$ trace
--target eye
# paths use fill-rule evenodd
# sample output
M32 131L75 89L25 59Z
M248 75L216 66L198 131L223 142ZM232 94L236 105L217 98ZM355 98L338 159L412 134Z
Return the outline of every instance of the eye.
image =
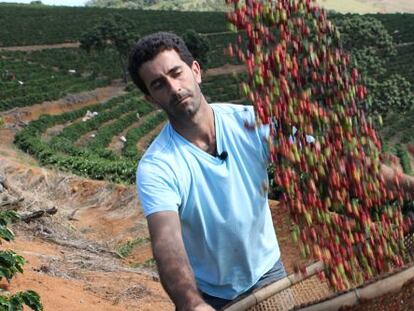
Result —
M177 77L181 75L182 74L182 70L180 69L176 69L178 70L174 70L173 75L175 77Z
M152 89L157 90L161 89L162 88L164 84L163 81L158 81L152 84Z

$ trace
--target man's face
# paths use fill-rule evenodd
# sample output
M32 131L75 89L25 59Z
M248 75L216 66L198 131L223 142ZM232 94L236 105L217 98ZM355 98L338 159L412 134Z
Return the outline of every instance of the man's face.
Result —
M171 119L179 121L191 118L198 110L200 106L202 98L201 91L199 85L201 82L201 76L199 64L195 60L190 68L182 59L175 50L166 50L161 52L152 60L144 63L139 70L139 74L149 91L149 95L146 95L146 99L163 109Z

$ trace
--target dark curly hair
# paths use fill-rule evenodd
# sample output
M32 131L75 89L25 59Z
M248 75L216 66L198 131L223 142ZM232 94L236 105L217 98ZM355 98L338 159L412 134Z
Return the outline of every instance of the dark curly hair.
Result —
M130 53L128 69L131 77L135 85L143 92L149 96L149 92L138 72L142 64L155 58L160 52L173 49L178 53L180 57L188 66L192 66L194 59L187 47L182 38L173 33L167 32L158 32L142 37L136 44Z

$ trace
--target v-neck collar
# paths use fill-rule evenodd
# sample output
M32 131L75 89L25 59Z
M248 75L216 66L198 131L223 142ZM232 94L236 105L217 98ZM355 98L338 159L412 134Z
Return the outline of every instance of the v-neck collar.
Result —
M221 163L223 162L219 157L212 155L198 147L180 134L173 128L171 124L170 125L171 129L177 139L191 152L197 156L203 157L203 158L214 163ZM215 136L216 144L217 154L221 154L222 150L221 127L221 123L212 105L208 105L211 107L214 117Z

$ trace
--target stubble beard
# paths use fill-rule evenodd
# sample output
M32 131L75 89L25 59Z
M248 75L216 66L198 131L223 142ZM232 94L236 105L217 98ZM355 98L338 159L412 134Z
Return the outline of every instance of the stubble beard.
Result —
M196 115L200 108L203 97L198 83L196 87L193 91L188 91L182 95L178 98L175 97L171 102L173 103L172 106L176 113L175 119L180 120L185 120L192 119ZM185 98L183 97L190 96L189 101L185 103L185 107L179 107L183 103L179 103L180 99Z
M192 119L199 109L199 104L197 99L195 99L191 98L189 102L186 103L185 107L180 107L178 106L183 104L182 103L176 104L178 105L174 107L174 111L170 112L169 114L170 118L171 118L181 123L185 123L190 120Z

